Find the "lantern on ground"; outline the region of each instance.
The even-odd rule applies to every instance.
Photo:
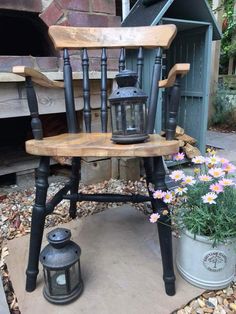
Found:
[[[111,109],[112,133],[112,140],[116,143],[120,143],[125,144],[142,142],[148,139],[148,135],[146,131],[147,119],[147,96],[144,91],[137,87],[137,73],[130,70],[124,70],[116,75],[116,80],[118,85],[118,89],[113,92],[109,98]]]
[[[65,304],[70,302],[79,297],[83,290],[83,282],[81,277],[80,262],[81,249],[77,244],[70,240],[71,236],[70,230],[63,228],[57,228],[48,233],[47,237],[49,244],[44,248],[40,254],[40,261],[43,266],[45,284],[43,293],[46,299],[51,302],[57,304]]]

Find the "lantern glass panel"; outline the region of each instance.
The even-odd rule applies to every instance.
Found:
[[[48,289],[49,289],[49,281],[47,268],[46,270],[44,267],[43,271],[44,275],[44,281]]]
[[[135,102],[127,101],[115,103],[111,106],[112,122],[113,133],[117,135],[122,134],[130,135],[135,134],[145,133],[146,129],[146,118],[147,112],[146,107],[146,103]]]
[[[50,270],[51,284],[51,294],[54,295],[66,295],[68,292],[67,285],[67,281],[66,274],[65,270],[61,270],[55,271]]]
[[[71,290],[75,289],[78,285],[80,282],[80,270],[79,263],[77,262],[71,266],[70,269],[70,280]]]

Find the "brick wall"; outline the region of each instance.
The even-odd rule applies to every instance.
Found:
[[[57,24],[58,25],[81,26],[98,26],[102,27],[111,26],[120,26],[120,17],[116,17],[115,6],[115,0],[53,0],[50,4],[40,15],[41,18],[48,26]]]
[[[2,0],[0,3],[0,9],[7,9],[21,12],[21,11],[38,13],[41,20],[48,26],[54,25],[75,26],[107,27],[111,26],[120,26],[121,21],[120,17],[116,16],[116,9],[115,0],[25,0],[17,1],[17,5],[15,0]],[[53,72],[62,70],[63,63],[61,58],[51,56],[32,57],[30,52],[27,56],[17,56],[17,52],[15,56],[0,56],[0,72],[10,72],[13,65],[25,65],[33,67],[42,71],[46,71]],[[95,71],[100,71],[100,51],[89,51],[90,65],[90,70]],[[71,51],[71,62],[73,71],[81,71],[81,66],[80,51]],[[112,51],[108,51],[108,70],[117,70],[117,52]]]

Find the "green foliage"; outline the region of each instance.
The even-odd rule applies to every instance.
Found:
[[[184,170],[175,170],[171,172],[170,177],[176,182],[177,187],[169,191],[158,190],[153,192],[154,199],[162,200],[162,202],[168,204],[173,225],[178,230],[187,230],[194,235],[207,236],[213,241],[213,246],[222,243],[231,239],[236,238],[236,191],[235,176],[231,174],[236,172],[236,167],[225,158],[219,158],[214,150],[208,150],[208,157],[198,156],[191,159],[195,167],[192,169],[193,175],[186,174]],[[169,215],[165,207],[159,213],[155,213],[150,216],[150,222],[155,223],[159,218],[162,223],[162,216]],[[180,153],[173,158],[180,161],[184,156]]]
[[[215,98],[213,101],[214,114],[211,119],[210,124],[211,125],[216,125],[218,126],[223,125],[227,125],[228,127],[235,126],[236,124],[236,118],[235,109],[233,106],[232,99],[230,99],[230,97],[229,90],[227,86],[223,85],[218,88]]]
[[[225,187],[224,193],[220,193],[217,199],[217,204],[208,205],[202,202],[201,196],[209,192],[209,183],[202,184],[199,183],[188,189],[188,198],[186,203],[182,207],[177,210],[177,217],[175,214],[175,221],[178,223],[178,227],[185,228],[194,234],[209,236],[215,243],[224,242],[226,238],[236,237],[236,189],[229,187]],[[176,216],[179,220],[177,221]]]
[[[236,56],[236,51],[235,44],[236,43],[232,44],[232,37],[234,33],[235,35],[236,29],[236,22],[234,16],[234,0],[224,0],[221,6],[215,10],[219,10],[223,9],[224,13],[223,18],[227,26],[223,33],[221,44],[221,55],[220,60],[221,70],[220,68],[222,74],[227,74],[227,68],[229,60],[229,57],[234,56]],[[212,0],[208,0],[209,3],[212,7]]]

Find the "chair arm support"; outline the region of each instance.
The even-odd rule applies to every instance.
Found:
[[[51,80],[41,72],[32,68],[24,66],[15,66],[12,68],[12,72],[15,74],[25,77],[31,77],[32,81],[38,84],[39,85],[49,88],[64,88],[64,84],[63,82],[55,81]]]
[[[168,75],[167,79],[159,81],[159,87],[161,88],[165,88],[172,87],[174,84],[176,80],[177,75],[181,76],[182,77],[186,75],[189,72],[190,68],[190,64],[188,63],[178,63],[173,66]]]

